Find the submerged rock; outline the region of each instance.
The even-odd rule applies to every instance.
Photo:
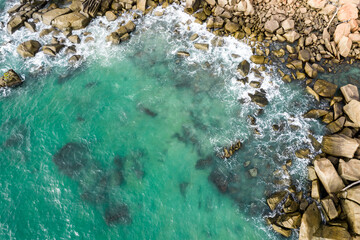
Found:
[[[204,159],[199,159],[196,163],[195,168],[201,170],[206,168],[212,165],[213,163],[213,158],[210,156]]]
[[[186,197],[186,190],[189,184],[188,182],[183,182],[179,184],[179,188],[180,192],[183,197]]]
[[[107,208],[105,211],[105,215],[104,217],[107,225],[124,224],[130,224],[132,221],[130,215],[129,209],[128,209],[127,205],[123,204],[119,204],[119,205],[112,206]]]
[[[224,193],[227,192],[228,188],[228,177],[222,172],[218,169],[216,169],[212,171],[208,179],[212,182],[213,182],[220,192]]]
[[[0,78],[0,88],[5,87],[15,87],[22,84],[22,81],[18,74],[12,69],[11,69],[4,73],[5,74],[1,77]]]

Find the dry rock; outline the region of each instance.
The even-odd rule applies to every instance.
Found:
[[[344,135],[340,134],[334,134],[336,135],[325,136],[323,137],[322,146],[322,151],[327,154],[334,156],[341,157],[353,158],[354,155],[356,151],[359,146],[359,143],[354,139]]]
[[[329,97],[329,98],[333,97],[337,89],[337,85],[336,85],[325,80],[322,80],[320,79],[316,81],[314,85],[314,91],[318,94],[323,97]]]
[[[356,159],[352,159],[346,162],[344,160],[340,159],[338,169],[338,171],[341,177],[345,180],[352,181],[356,181],[360,180],[360,160]]]
[[[357,86],[351,84],[347,84],[347,85],[340,87],[341,92],[344,97],[346,102],[348,103],[352,100],[360,101],[359,100],[359,92]]]
[[[345,113],[349,118],[355,125],[360,126],[360,102],[356,100],[351,100],[349,103],[344,106],[343,110]]]
[[[345,187],[345,186],[341,178],[338,174],[331,161],[325,158],[321,158],[323,159],[316,160],[314,161],[314,165],[316,173],[325,189],[328,193],[329,194],[338,192]]]
[[[299,240],[312,240],[313,234],[319,229],[321,222],[321,215],[319,210],[317,207],[315,202],[314,202],[308,207],[303,215],[301,222],[299,236]]]

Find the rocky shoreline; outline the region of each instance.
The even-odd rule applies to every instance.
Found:
[[[321,145],[314,137],[310,138],[315,149],[321,149],[323,153],[316,156],[308,168],[311,185],[310,197],[306,198],[302,192],[297,192],[293,185],[282,191],[276,192],[267,199],[267,203],[276,216],[266,219],[275,231],[289,238],[293,229],[300,228],[299,239],[360,239],[360,186],[355,184],[360,181],[360,155],[358,133],[360,125],[360,106],[358,88],[353,85],[347,85],[340,88],[342,94],[337,94],[337,86],[329,82],[316,78],[319,72],[334,72],[334,66],[343,63],[352,64],[356,59],[360,59],[360,39],[358,14],[359,0],[309,0],[305,1],[283,0],[204,0],[186,0],[185,11],[195,17],[195,22],[206,25],[207,29],[218,36],[215,46],[222,46],[222,37],[229,36],[248,42],[253,48],[253,55],[249,60],[261,66],[251,69],[248,61],[241,62],[238,67],[239,82],[248,83],[247,75],[252,71],[259,74],[267,69],[266,64],[283,63],[288,69],[284,71],[278,70],[283,81],[288,82],[298,80],[306,82],[306,90],[318,101],[329,102],[329,110],[311,110],[303,117],[322,118],[331,135],[324,136]],[[19,45],[16,52],[24,58],[33,57],[40,51],[54,57],[64,48],[70,62],[76,62],[83,56],[76,54],[76,44],[95,40],[90,33],[85,33],[81,36],[73,34],[72,31],[85,28],[95,16],[105,16],[108,21],[114,21],[121,15],[132,10],[138,10],[146,14],[152,12],[154,8],[160,5],[164,8],[173,3],[182,4],[177,0],[164,1],[140,0],[76,0],[57,4],[44,1],[23,1],[8,10],[10,18],[7,24],[7,29],[10,34],[25,26],[30,32],[36,32],[36,24],[40,22],[50,27],[39,32],[39,37],[53,34],[51,42],[42,46],[37,40],[29,40]],[[106,41],[117,44],[128,40],[137,26],[131,21],[119,23],[118,29],[106,36]],[[268,104],[266,93],[255,81],[249,84],[258,89],[254,94],[249,94],[250,99],[262,108]],[[0,87],[14,87],[21,84],[21,80],[15,72],[11,70],[0,79]],[[223,158],[228,158],[241,148],[241,143],[237,142],[232,146],[224,149]],[[206,43],[196,42],[193,47],[206,52],[210,46]],[[307,148],[295,152],[299,158],[309,155]],[[179,51],[177,55],[183,57],[190,56],[187,51]],[[132,15],[133,21],[141,16],[133,11]],[[162,11],[155,11],[153,15],[162,16]],[[65,41],[73,42],[73,46],[66,46]],[[194,34],[190,40],[199,38]]]

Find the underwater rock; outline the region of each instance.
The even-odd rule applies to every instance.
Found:
[[[117,205],[109,207],[105,210],[105,214],[104,218],[106,222],[107,225],[124,224],[129,224],[132,222],[129,210],[126,204],[120,204],[118,205]]]
[[[14,87],[18,86],[22,84],[22,81],[18,74],[12,69],[11,69],[4,73],[5,74],[1,77],[0,78],[0,88],[5,87]]]
[[[227,192],[228,188],[228,177],[222,172],[218,169],[214,169],[211,173],[208,178],[218,189],[221,193],[223,193]]]
[[[70,142],[63,146],[53,157],[53,161],[59,169],[62,172],[66,175],[70,177],[71,177],[79,173],[80,170],[87,164],[89,151],[86,145],[80,143]]]
[[[186,190],[189,184],[188,182],[183,182],[179,184],[179,188],[180,192],[183,197],[186,197]]]
[[[140,111],[144,112],[145,114],[151,117],[156,117],[157,115],[158,114],[154,112],[148,108],[144,107],[141,103],[139,106]]]
[[[199,159],[196,163],[195,168],[199,170],[202,170],[212,165],[213,163],[213,158],[210,156],[206,157],[208,158],[203,159]]]

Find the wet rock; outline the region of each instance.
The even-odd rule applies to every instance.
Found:
[[[296,157],[301,158],[309,158],[310,151],[307,147],[307,149],[300,149],[295,152]]]
[[[314,91],[318,94],[323,97],[329,97],[329,98],[333,97],[337,89],[337,85],[336,85],[325,80],[322,80],[320,79],[316,81],[314,85]]]
[[[297,212],[296,213],[284,214],[279,217],[276,222],[279,226],[289,229],[296,229],[300,227],[301,221],[301,213]]]
[[[201,43],[194,43],[194,47],[197,49],[201,50],[206,51],[209,49],[209,44]]]
[[[292,194],[288,194],[288,197],[287,197],[285,202],[283,206],[283,211],[286,213],[293,213],[297,211],[298,211],[299,207],[299,205],[295,199],[294,198]]]
[[[82,57],[81,55],[74,55],[70,57],[68,61],[71,63],[74,63],[80,60]]]
[[[321,117],[324,116],[329,113],[328,111],[319,109],[312,109],[310,110],[306,113],[305,113],[303,117],[306,118],[312,118],[316,119]]]
[[[249,172],[250,176],[254,178],[255,177],[257,177],[258,172],[257,168],[253,168],[249,170]]]
[[[24,26],[32,32],[36,32],[36,26],[34,22],[24,22]]]
[[[316,138],[310,134],[308,136],[311,141],[311,143],[315,150],[318,151],[321,149],[321,146],[320,142],[318,142]]]
[[[321,200],[321,204],[326,214],[330,221],[331,220],[337,218],[339,215],[339,213],[337,209],[333,200],[329,197],[328,197]]]
[[[287,194],[287,192],[285,191],[279,191],[281,192],[276,192],[273,194],[268,198],[267,199],[267,203],[269,207],[273,212],[275,209],[278,205],[285,197]]]
[[[315,202],[314,202],[308,207],[303,215],[301,222],[299,236],[299,240],[311,240],[313,236],[314,233],[319,229],[321,222],[322,221],[320,212],[318,208],[317,207]]]
[[[341,92],[344,97],[346,102],[348,103],[352,100],[360,101],[359,100],[359,94],[357,86],[351,84],[347,84],[347,85],[340,87]]]
[[[49,34],[54,30],[51,29],[45,29],[41,30],[41,32],[39,34],[40,37],[43,37]]]
[[[133,23],[135,22],[129,21],[123,26],[126,28],[126,29],[128,33],[130,33],[134,31],[136,27],[137,26]]]
[[[338,226],[332,226],[322,225],[314,234],[312,238],[314,240],[322,240],[326,239],[341,240],[350,240],[352,239],[350,234],[349,233],[345,228]]]
[[[265,56],[256,55],[252,55],[250,58],[251,61],[256,64],[264,64],[265,62]]]
[[[33,40],[29,40],[29,41],[24,42],[18,46],[16,50],[17,50],[18,54],[19,54],[24,58],[30,57],[34,57],[35,55],[39,50],[41,46],[41,44],[37,41]]]
[[[312,181],[311,190],[311,196],[313,199],[320,200],[321,195],[320,190],[320,183],[318,179]]]
[[[330,131],[332,134],[337,132],[341,131],[344,125],[345,121],[345,117],[341,117],[339,118],[335,121],[332,122],[326,126]]]
[[[317,76],[317,71],[311,67],[311,66],[307,61],[305,64],[304,70],[308,77],[311,78],[316,78]]]
[[[195,33],[188,39],[191,41],[192,41],[196,40],[199,36],[197,33]]]
[[[229,21],[225,24],[225,30],[231,33],[237,32],[240,28],[240,25],[236,23]]]
[[[43,23],[47,25],[51,25],[52,21],[56,18],[60,16],[68,13],[72,11],[68,8],[57,8],[52,10],[51,10],[47,12],[42,15],[42,19]]]
[[[237,70],[243,77],[246,77],[248,74],[250,70],[250,65],[248,61],[244,60],[238,65]]]
[[[339,191],[345,187],[345,186],[341,178],[338,174],[332,163],[328,160],[329,159],[324,158],[317,160],[314,161],[314,163],[315,171],[321,182],[328,194],[335,193],[339,192]]]
[[[323,137],[322,146],[322,151],[327,154],[339,157],[342,157],[353,158],[354,155],[356,151],[359,146],[359,143],[354,139],[353,139],[341,134],[336,134],[334,135],[329,136],[325,136]]]
[[[360,102],[356,100],[351,100],[348,104],[344,106],[343,110],[345,113],[355,125],[360,126]]]
[[[94,38],[90,36],[88,37],[86,37],[84,41],[86,43],[93,41],[94,41]]]
[[[221,193],[223,193],[227,192],[228,188],[228,178],[223,172],[218,169],[214,169],[209,176],[209,180],[214,184]]]
[[[111,42],[112,44],[116,45],[120,44],[120,37],[117,32],[113,32],[107,36],[106,39],[107,42]]]
[[[275,224],[271,224],[271,225],[275,232],[276,231],[278,233],[279,233],[285,237],[290,237],[291,235],[291,231],[290,229],[286,229],[282,227],[278,226]]]
[[[115,12],[110,11],[107,11],[105,14],[106,19],[109,21],[114,21],[118,18],[117,17],[114,13]]]
[[[78,143],[74,142],[70,142],[63,146],[53,157],[53,161],[59,169],[62,172],[66,175],[70,177],[72,177],[78,174],[81,170],[87,164],[89,156],[89,151],[87,147],[83,144]]]
[[[70,28],[74,30],[82,29],[88,25],[91,19],[78,12],[73,12],[57,17],[54,21],[53,19],[52,25],[62,30],[66,30],[66,29]]]
[[[52,44],[50,45],[44,45],[42,49],[44,53],[52,56],[56,56],[57,53],[59,53],[59,51],[65,46],[61,44]]]
[[[346,200],[341,200],[341,204],[342,208],[346,215],[349,225],[353,232],[359,235],[360,235],[360,223],[359,219],[360,213],[360,205],[350,200],[344,199]]]
[[[78,35],[72,35],[68,37],[69,41],[76,44],[80,43],[80,39]]]
[[[338,172],[340,175],[342,179],[350,181],[356,181],[360,180],[360,160],[356,159],[350,159],[349,161],[345,162],[344,160],[340,159],[338,168]]]
[[[130,224],[132,221],[130,216],[130,212],[126,204],[120,204],[118,205],[112,206],[107,208],[105,211],[105,215],[104,217],[107,224],[107,225],[124,224]]]
[[[199,159],[196,163],[195,168],[199,170],[205,169],[209,167],[213,164],[213,158],[210,156],[204,159]]]
[[[343,106],[339,103],[334,103],[333,105],[334,119],[338,119],[339,117],[343,115]]]
[[[25,19],[20,15],[16,15],[12,17],[11,17],[7,25],[7,31],[11,34],[12,34],[17,30],[23,26],[24,22]]]
[[[18,74],[12,69],[11,69],[4,73],[5,74],[1,77],[0,78],[0,88],[5,87],[14,87],[18,86],[22,84],[22,81]]]
[[[268,20],[265,24],[264,29],[268,32],[273,33],[280,27],[278,21],[274,20]]]
[[[314,97],[318,102],[320,101],[320,97],[319,96],[311,87],[307,86],[306,87],[306,91],[313,96],[314,96]],[[305,74],[303,74],[303,78],[305,78]]]
[[[182,57],[186,57],[190,56],[190,53],[189,53],[185,51],[179,51],[175,54],[177,54],[177,56]]]
[[[255,103],[261,107],[265,107],[269,103],[266,97],[266,94],[262,92],[258,91],[254,91],[256,92],[253,94],[249,94],[251,93],[247,94],[250,96],[251,100],[251,101]]]

